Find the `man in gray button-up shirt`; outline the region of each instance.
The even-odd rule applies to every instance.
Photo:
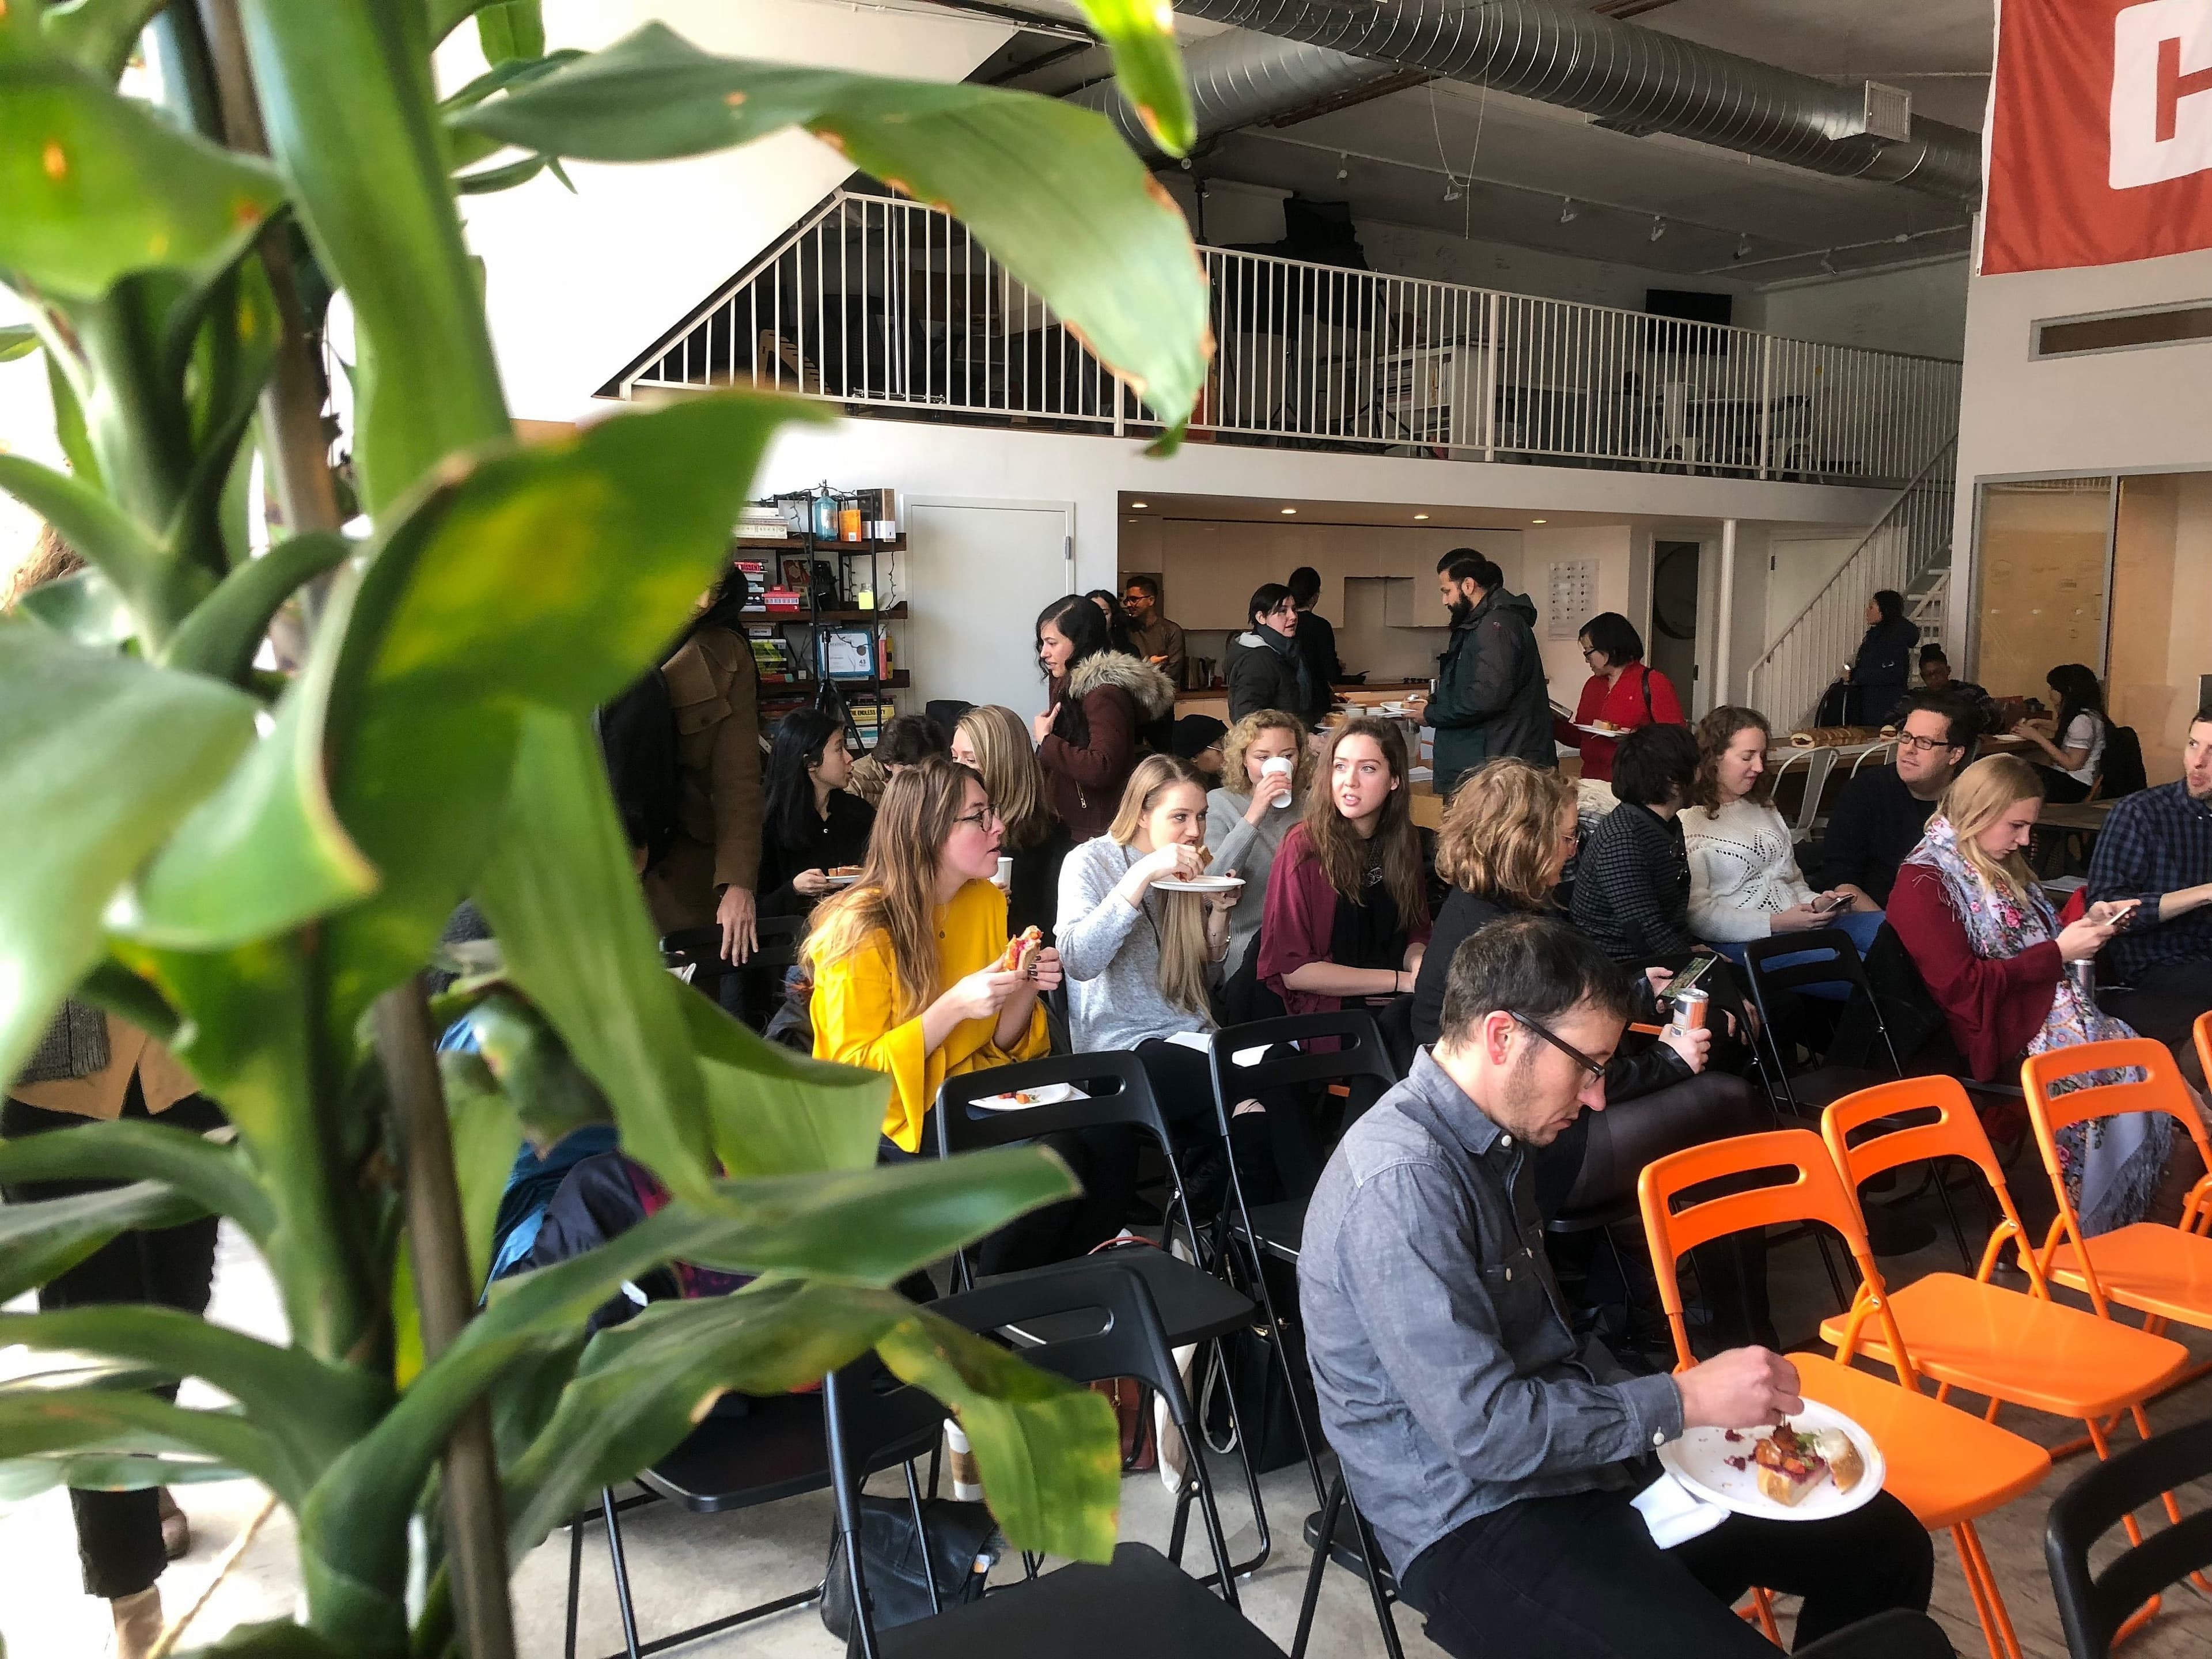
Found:
[[[1656,1474],[1650,1453],[1690,1426],[1755,1427],[1802,1409],[1795,1367],[1762,1348],[1737,1349],[1675,1376],[1632,1376],[1594,1340],[1577,1339],[1547,1258],[1529,1174],[1534,1155],[1587,1109],[1604,1109],[1601,1067],[1621,1037],[1630,1006],[1626,975],[1593,944],[1556,921],[1525,916],[1495,922],[1462,945],[1450,969],[1440,1043],[1344,1136],[1315,1192],[1305,1222],[1298,1279],[1308,1352],[1323,1424],[1351,1489],[1436,1642],[1455,1656],[1771,1653],[1728,1604],[1752,1583],[1804,1594],[1801,1643],[1893,1607],[1926,1607],[1933,1558],[1923,1530],[1887,1494],[1839,1520],[1790,1523],[1733,1517],[1705,1537],[1661,1553],[1627,1498]]]

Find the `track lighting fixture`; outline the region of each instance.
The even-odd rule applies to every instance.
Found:
[[[1578,210],[1571,198],[1563,198],[1562,207],[1557,222],[1562,226],[1573,222],[1578,216]]]
[[[1668,228],[1667,221],[1662,217],[1655,217],[1650,228],[1648,240],[1655,244],[1666,234]]]

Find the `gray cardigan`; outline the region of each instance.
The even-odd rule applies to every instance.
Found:
[[[1302,816],[1295,795],[1287,805],[1269,809],[1256,824],[1244,821],[1252,798],[1216,787],[1208,794],[1206,843],[1214,856],[1209,872],[1239,875],[1246,882],[1231,914],[1230,944],[1224,972],[1233,976],[1260,929],[1271,864],[1290,827]]]
[[[1060,867],[1055,940],[1066,981],[1071,1042],[1076,1053],[1132,1049],[1146,1039],[1211,1030],[1210,1018],[1170,1003],[1160,988],[1160,923],[1165,896],[1148,891],[1142,909],[1133,908],[1112,890],[1143,855],[1102,835],[1073,848]]]

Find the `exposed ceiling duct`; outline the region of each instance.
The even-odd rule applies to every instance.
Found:
[[[1372,83],[1402,80],[1402,67],[1275,35],[1234,30],[1188,42],[1183,52],[1200,140],[1255,125],[1335,100]],[[1138,153],[1157,161],[1161,156],[1114,80],[1108,77],[1066,95],[1067,100],[1101,112],[1113,120]]]
[[[1634,133],[1664,132],[1829,174],[1899,184],[1950,202],[1976,204],[1980,194],[1980,141],[1971,131],[1915,118],[1910,140],[1889,142],[1868,132],[1868,90],[1863,82],[1839,84],[1747,59],[1643,27],[1534,0],[1174,0],[1177,12],[1326,49],[1352,60],[1379,60],[1585,112],[1606,125]]]

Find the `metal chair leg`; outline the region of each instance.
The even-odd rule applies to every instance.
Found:
[[[601,1499],[602,1516],[608,1532],[608,1542],[628,1659],[641,1659],[635,1610],[612,1488],[602,1488]]]
[[[566,1618],[564,1659],[575,1659],[578,1631],[582,1547],[582,1516],[571,1516],[569,1527],[571,1535],[566,1602]]]
[[[1338,1513],[1346,1489],[1340,1474],[1329,1486],[1321,1509],[1318,1534],[1306,1582],[1290,1659],[1304,1659],[1324,1573],[1328,1565]]]

